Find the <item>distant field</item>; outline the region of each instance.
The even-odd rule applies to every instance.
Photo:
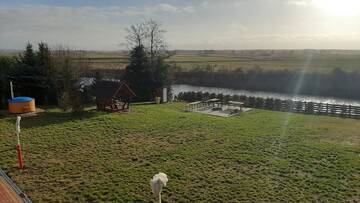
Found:
[[[267,70],[279,70],[286,69],[294,71],[305,69],[311,72],[327,72],[331,71],[335,68],[340,68],[349,71],[360,71],[360,51],[332,50],[255,50],[233,51],[213,51],[209,50],[199,51],[180,51],[175,51],[175,55],[166,60],[182,69],[187,70],[197,68],[209,68],[215,70],[229,70],[241,68],[245,69],[260,68]],[[106,51],[108,52],[92,51],[85,51],[82,59],[88,62],[94,69],[124,69],[129,62],[128,59],[128,55],[124,52]]]
[[[189,52],[181,51],[168,59],[168,61],[185,70],[197,68],[209,68],[215,70],[229,70],[241,68],[245,69],[260,68],[267,70],[277,70],[282,69],[295,70],[300,70],[306,67],[306,71],[327,72],[331,71],[335,68],[341,68],[348,71],[356,71],[360,70],[360,51],[278,51],[255,50],[253,51],[237,51],[233,52],[229,51],[217,51],[209,53],[205,53],[193,51]],[[101,69],[117,69],[125,68],[128,63],[127,55],[120,53],[117,54],[113,52],[105,53],[99,53],[88,53],[85,57],[94,68]]]
[[[315,116],[256,110],[231,118],[222,118],[181,111],[185,104],[180,103],[161,105],[133,106],[133,114],[104,113],[93,111],[87,111],[81,116],[52,110],[37,117],[22,119],[22,140],[27,170],[21,173],[17,168],[14,129],[15,118],[0,118],[0,165],[34,202],[152,202],[149,180],[155,173],[164,172],[169,175],[169,182],[163,193],[163,202],[360,202],[360,120],[355,120],[321,116]]]

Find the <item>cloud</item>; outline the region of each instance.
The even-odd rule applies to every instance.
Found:
[[[16,13],[21,15],[26,14],[32,13],[36,15],[37,13],[52,14],[48,16],[59,15],[95,15],[104,17],[115,16],[127,16],[148,15],[170,13],[176,14],[181,13],[190,13],[195,12],[195,8],[191,6],[183,6],[161,3],[161,4],[139,7],[122,7],[118,6],[100,7],[92,7],[88,6],[80,7],[51,6],[40,5],[36,6],[28,6],[24,5],[19,7],[6,7],[0,8],[0,15],[5,18],[7,15],[11,15],[11,13]]]
[[[133,7],[122,7],[118,6],[98,7],[85,6],[81,7],[52,6],[42,5],[24,5],[16,7],[0,7],[0,48],[22,48],[27,41],[35,43],[42,41],[46,41],[55,44],[63,44],[70,45],[74,48],[87,49],[91,49],[95,47],[98,49],[110,49],[108,48],[117,49],[117,45],[123,41],[126,34],[123,29],[131,23],[151,17],[159,19],[163,15],[179,15],[194,12],[194,8],[190,6],[183,6],[168,4],[157,4],[157,5]]]
[[[118,4],[101,7],[89,6],[74,7],[64,6],[35,5],[7,6],[0,7],[0,48],[19,49],[23,48],[26,42],[36,43],[40,41],[45,41],[52,45],[60,44],[70,46],[77,49],[86,49],[109,50],[119,49],[118,44],[125,41],[125,28],[132,24],[150,18],[161,21],[167,31],[166,38],[172,48],[217,49],[229,48],[233,49],[240,48],[302,48],[314,47],[323,48],[338,45],[338,48],[359,47],[359,41],[360,25],[356,18],[345,21],[340,18],[331,17],[313,8],[313,0],[231,0],[221,1],[217,0],[181,1],[176,0],[170,1],[161,0],[164,3],[152,4],[145,4],[134,6],[122,6]],[[346,47],[341,45],[341,42],[347,43]],[[354,33],[350,36],[342,34]]]
[[[187,13],[191,13],[195,12],[195,8],[191,6],[181,6],[163,3],[158,4],[150,6],[140,7],[142,8],[136,7],[129,7],[125,9],[120,7],[105,8],[103,9],[107,12],[116,11],[118,15],[136,16],[143,15],[165,14],[174,14]]]
[[[162,4],[157,5],[153,7],[150,7],[150,10],[157,11],[159,11],[171,13],[190,13],[195,12],[195,9],[191,6],[183,6],[185,7],[175,6],[170,4],[166,4],[162,3]]]
[[[288,1],[287,3],[291,5],[302,6],[307,6],[311,4],[312,2],[312,0],[288,0]]]

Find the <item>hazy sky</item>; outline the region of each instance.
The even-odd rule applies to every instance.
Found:
[[[166,0],[56,0],[0,0],[0,49],[22,49],[27,41],[34,43],[45,41],[52,45],[59,44],[66,45],[76,49],[107,50],[125,49],[118,45],[125,42],[125,28],[131,24],[150,18],[162,22],[163,26],[167,31],[166,37],[171,49],[301,49],[305,48],[328,49],[360,49],[360,0]]]

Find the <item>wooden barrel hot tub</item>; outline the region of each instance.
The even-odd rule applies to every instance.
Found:
[[[12,99],[10,99],[8,100],[9,108],[9,112],[12,113],[17,114],[24,113],[35,112],[36,111],[35,106],[35,99],[28,97],[16,97]]]

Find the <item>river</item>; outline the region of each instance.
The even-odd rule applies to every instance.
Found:
[[[225,95],[242,95],[255,97],[268,98],[280,99],[285,100],[289,99],[299,101],[313,102],[322,103],[337,104],[344,105],[360,106],[360,100],[351,100],[338,98],[326,97],[317,96],[299,95],[293,95],[278,93],[268,92],[254,91],[240,90],[224,88],[212,87],[196,86],[181,84],[177,84],[172,86],[173,95],[177,95],[181,92],[205,92],[219,94],[221,93]]]

